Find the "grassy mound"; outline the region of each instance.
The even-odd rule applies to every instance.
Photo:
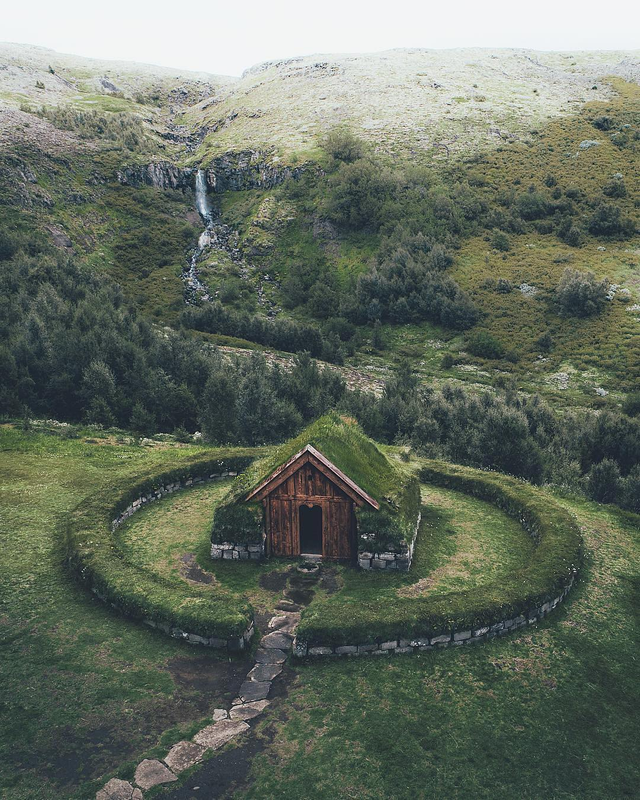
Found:
[[[215,459],[195,457],[178,468],[164,473],[143,475],[133,486],[129,480],[116,481],[101,489],[77,507],[70,515],[65,532],[67,560],[78,576],[102,598],[130,617],[207,638],[236,639],[244,634],[252,619],[252,606],[243,598],[218,586],[205,593],[174,576],[155,574],[144,567],[128,562],[119,549],[111,527],[113,520],[136,499],[163,485],[225,470],[240,471],[252,460],[251,451],[231,450],[220,452]]]
[[[328,646],[381,641],[396,638],[412,638],[491,624],[530,610],[559,595],[568,584],[581,559],[581,537],[577,526],[570,514],[549,500],[548,496],[521,481],[501,475],[434,461],[425,461],[420,474],[422,482],[459,491],[492,503],[520,522],[535,544],[532,556],[518,568],[495,581],[441,594],[397,595],[380,602],[376,582],[356,595],[337,594],[320,600],[304,612],[298,631],[298,638],[311,646],[318,645]]]
[[[246,503],[245,498],[275,470],[307,445],[311,444],[380,504],[380,511],[358,510],[359,549],[377,551],[400,546],[410,541],[414,532],[420,506],[419,481],[399,470],[362,431],[356,421],[332,412],[317,420],[296,437],[275,449],[266,457],[253,463],[235,481],[226,499],[215,511],[211,538],[215,542],[259,542],[261,535],[262,508],[260,503]]]

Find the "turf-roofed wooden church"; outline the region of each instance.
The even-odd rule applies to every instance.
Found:
[[[297,437],[276,450],[272,455],[253,464],[235,481],[229,493],[215,511],[212,535],[212,554],[214,558],[249,559],[267,556],[312,557],[357,563],[366,568],[409,569],[419,517],[420,502],[417,481],[398,469],[361,430],[354,421],[333,413],[318,420]]]
[[[355,508],[366,505],[378,511],[380,505],[313,446],[308,444],[287,462],[279,467],[247,496],[247,501],[256,500],[262,501],[264,506],[267,554],[281,556],[319,555],[326,559],[354,559],[357,551]]]

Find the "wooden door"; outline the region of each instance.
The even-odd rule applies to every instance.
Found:
[[[294,501],[280,497],[271,497],[269,503],[269,528],[270,554],[277,556],[296,556],[300,554],[298,529],[297,508]]]

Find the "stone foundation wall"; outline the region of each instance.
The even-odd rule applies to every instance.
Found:
[[[417,536],[421,520],[421,512],[418,517],[414,533],[411,542],[401,552],[384,552],[380,553],[368,552],[360,552],[358,555],[358,564],[360,568],[367,570],[390,570],[409,571],[413,558]]]
[[[264,544],[254,544],[232,543],[227,542],[219,544],[212,544],[211,549],[211,555],[212,559],[245,560],[259,560],[263,558],[264,554]]]
[[[112,531],[114,531],[127,519],[147,504],[158,500],[165,496],[181,489],[204,483],[209,481],[220,480],[227,478],[236,476],[238,472],[232,471],[222,471],[222,472],[191,478],[183,482],[176,481],[176,482],[160,486],[146,494],[136,499],[112,521]]]
[[[575,571],[567,586],[560,595],[551,601],[546,602],[524,614],[483,627],[458,630],[453,629],[437,634],[409,639],[400,638],[392,640],[369,643],[335,646],[314,645],[309,647],[306,642],[294,639],[293,654],[297,657],[314,656],[371,655],[387,655],[393,653],[401,654],[428,651],[442,648],[477,644],[499,636],[504,636],[521,628],[534,624],[545,617],[563,601],[569,592],[575,580]]]
[[[143,507],[181,489],[208,482],[237,476],[237,472],[231,471],[221,471],[221,472],[190,478],[183,482],[178,481],[160,486],[148,493],[137,498],[112,521],[112,531],[116,530],[123,522]],[[225,639],[213,637],[203,637],[151,619],[142,619],[143,623],[168,635],[191,643],[216,648],[224,648],[235,652],[244,650],[252,639],[254,632],[253,620],[242,636]],[[126,610],[111,602],[96,587],[92,587],[93,593],[100,599],[126,616]]]

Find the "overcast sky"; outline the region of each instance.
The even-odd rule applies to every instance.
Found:
[[[171,0],[112,0],[99,4],[92,0],[5,0],[0,20],[0,40],[41,45],[63,52],[99,58],[131,60],[237,76],[246,68],[261,61],[315,53],[368,52],[400,47],[448,48],[453,47],[523,47],[547,50],[607,49],[631,49],[640,47],[640,1],[620,0],[610,4],[588,0],[404,0],[297,0],[226,0],[191,0],[181,3]]]

